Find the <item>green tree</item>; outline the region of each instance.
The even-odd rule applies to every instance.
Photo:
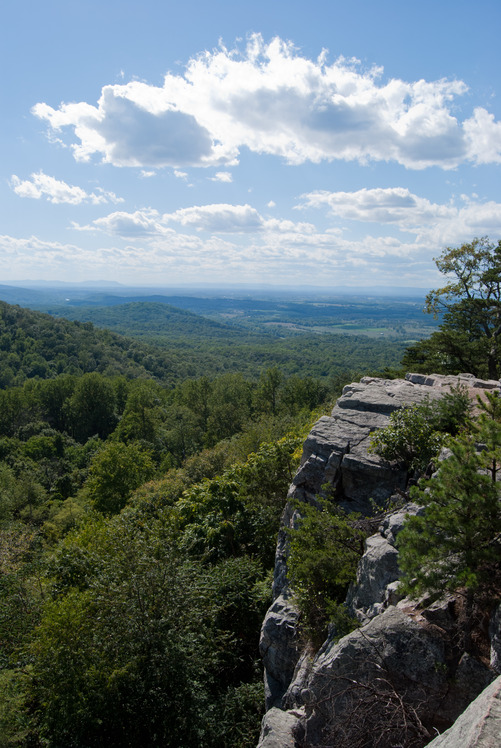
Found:
[[[208,403],[210,415],[207,420],[207,446],[212,446],[221,440],[229,437],[241,430],[251,413],[251,387],[241,374],[224,374],[214,380]]]
[[[279,403],[279,394],[283,381],[283,376],[278,367],[273,367],[268,369],[261,374],[255,396],[258,407],[261,411],[275,415],[277,411]]]
[[[38,730],[49,746],[122,746],[155,745],[193,748],[204,745],[205,720],[208,713],[208,691],[216,650],[213,634],[213,606],[206,593],[207,575],[200,566],[178,557],[168,542],[152,544],[129,526],[105,530],[104,548],[88,549],[101,556],[89,589],[71,589],[45,605],[41,624],[36,632],[32,648],[33,659],[32,702],[38,706]]]
[[[294,596],[302,616],[303,631],[314,644],[319,645],[325,637],[325,628],[330,620],[334,621],[338,635],[342,635],[355,627],[353,622],[342,605],[350,582],[354,581],[358,562],[363,553],[366,534],[356,526],[356,516],[348,517],[339,507],[328,501],[323,501],[320,507],[299,503],[297,508],[301,515],[294,528],[289,533],[290,553],[288,561],[288,572]]]
[[[149,452],[135,443],[125,444],[121,442],[109,442],[97,453],[91,464],[86,488],[90,499],[96,509],[106,514],[113,514],[119,512],[125,505],[132,492],[145,482],[153,477],[155,467]]]
[[[77,380],[73,394],[67,402],[67,407],[73,436],[80,442],[85,442],[89,437],[96,435],[104,439],[112,432],[116,425],[115,404],[115,393],[111,381],[94,372],[82,376]]]
[[[409,518],[398,539],[400,552],[399,564],[403,572],[403,583],[405,590],[415,596],[425,592],[439,594],[446,590],[454,591],[462,588],[466,590],[467,618],[476,595],[487,587],[499,572],[500,560],[501,506],[498,474],[501,464],[501,399],[494,393],[489,395],[486,403],[478,402],[482,411],[472,434],[463,434],[448,441],[450,456],[443,461],[437,474],[420,485],[412,495],[424,508],[424,515]]]
[[[430,361],[435,369],[449,373],[468,371],[478,376],[486,376],[499,380],[501,368],[501,239],[496,245],[483,236],[458,247],[447,247],[435,261],[439,270],[448,280],[445,286],[430,292],[427,297],[425,310],[436,315],[444,314],[440,329],[427,341],[420,342],[408,350],[403,363],[412,366],[415,361],[425,368]]]
[[[130,387],[122,417],[113,436],[123,442],[135,441],[146,441],[153,444],[156,438],[159,424],[162,420],[163,392],[159,385],[150,380],[136,380]]]

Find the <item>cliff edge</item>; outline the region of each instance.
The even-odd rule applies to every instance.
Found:
[[[368,377],[345,387],[330,416],[321,417],[305,440],[300,466],[290,487],[278,537],[274,578],[274,600],[263,622],[260,646],[264,664],[267,713],[263,721],[259,748],[315,748],[327,745],[352,747],[393,745],[424,746],[445,731],[501,672],[501,605],[494,613],[489,627],[490,656],[472,656],[458,647],[458,620],[461,614],[460,603],[450,596],[432,604],[398,599],[398,552],[394,542],[408,515],[421,510],[411,503],[386,516],[376,534],[366,540],[366,549],[358,567],[357,580],[348,593],[347,605],[361,627],[337,641],[332,632],[317,653],[303,647],[298,632],[298,613],[287,582],[287,531],[298,519],[297,501],[315,504],[327,485],[343,508],[369,516],[395,494],[404,495],[409,477],[406,471],[389,464],[369,451],[370,433],[388,424],[392,411],[440,397],[460,383],[467,388],[473,398],[484,390],[501,389],[500,382],[479,380],[470,375],[451,376],[408,374],[405,379],[389,380]],[[442,742],[444,748],[461,744]]]

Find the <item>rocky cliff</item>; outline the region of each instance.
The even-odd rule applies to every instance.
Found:
[[[338,502],[347,510],[372,515],[374,506],[406,491],[408,475],[368,451],[371,432],[386,425],[392,412],[400,408],[440,397],[460,381],[473,395],[487,389],[500,389],[500,382],[478,380],[469,375],[450,377],[409,374],[403,381],[368,378],[347,386],[330,415],[320,418],[305,441],[301,463],[289,491],[278,539],[274,580],[274,600],[263,623],[260,647],[265,669],[267,714],[264,718],[259,748],[320,748],[324,746],[424,746],[449,727],[501,671],[501,606],[494,612],[489,629],[491,648],[490,657],[465,654],[458,644],[458,618],[461,613],[459,601],[450,596],[428,606],[424,600],[420,605],[398,598],[398,552],[394,543],[407,515],[421,510],[412,503],[385,517],[376,534],[367,539],[365,552],[359,565],[356,584],[349,591],[347,604],[362,626],[338,641],[332,634],[317,653],[302,648],[298,635],[298,615],[287,581],[287,529],[293,526],[298,516],[291,500],[315,504],[326,485],[335,491]],[[444,734],[436,744],[445,747],[464,745]],[[499,703],[499,688],[486,697],[486,703]],[[482,701],[476,712],[477,716],[485,705]]]

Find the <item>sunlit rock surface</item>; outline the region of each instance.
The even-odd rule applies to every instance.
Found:
[[[419,716],[422,746],[448,727],[497,674],[501,648],[501,614],[498,610],[491,619],[491,665],[466,655],[453,659],[457,620],[453,599],[446,598],[420,610],[398,595],[398,556],[395,541],[407,515],[421,511],[412,503],[387,516],[376,534],[367,540],[366,551],[358,569],[357,582],[349,591],[348,604],[363,626],[336,643],[328,639],[318,652],[301,652],[297,636],[297,616],[287,583],[287,529],[296,525],[299,510],[289,501],[284,512],[278,538],[274,579],[274,600],[263,624],[261,645],[266,671],[267,708],[272,707],[264,719],[259,748],[307,748],[329,744],[350,728],[351,715],[359,710],[376,729],[381,713],[376,700],[367,702],[367,686],[380,680],[386,682],[380,695],[387,700],[389,689]],[[346,510],[372,515],[375,506],[406,490],[408,475],[369,452],[370,434],[388,423],[391,413],[403,407],[438,398],[460,383],[468,389],[473,399],[484,390],[500,388],[500,382],[479,380],[469,375],[450,376],[410,374],[404,379],[394,380],[367,378],[345,387],[330,416],[320,417],[305,441],[301,463],[289,490],[288,499],[315,505],[326,487]],[[436,745],[458,748],[464,743],[436,743]]]

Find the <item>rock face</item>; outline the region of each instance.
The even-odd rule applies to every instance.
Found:
[[[429,743],[430,748],[498,748],[501,744],[501,675],[473,701],[452,727]]]
[[[259,748],[312,748],[326,745],[347,746],[365,745],[359,731],[362,721],[387,732],[388,740],[380,745],[397,745],[404,739],[398,733],[402,712],[415,745],[426,745],[433,736],[447,728],[492,680],[499,665],[500,617],[499,609],[491,620],[492,667],[465,654],[460,660],[454,646],[457,634],[454,602],[447,598],[420,612],[408,601],[398,599],[399,567],[395,540],[407,516],[422,511],[412,503],[387,516],[376,534],[366,540],[366,549],[359,566],[356,582],[349,591],[347,605],[363,626],[337,642],[328,638],[318,653],[302,652],[297,640],[297,616],[287,583],[287,528],[294,527],[299,513],[288,501],[278,538],[274,582],[274,603],[269,610],[262,628],[261,649],[264,662],[268,714],[265,718]],[[301,463],[289,491],[289,499],[315,505],[326,484],[346,510],[371,515],[375,505],[384,503],[392,496],[405,491],[408,477],[404,471],[391,466],[369,451],[371,432],[387,425],[391,413],[400,408],[438,398],[461,381],[473,392],[501,387],[499,382],[485,382],[468,375],[450,377],[409,374],[405,380],[362,379],[360,383],[348,385],[330,415],[320,418],[305,441]]]
[[[262,628],[260,640],[260,652],[265,669],[265,692],[266,704],[268,708],[281,703],[281,697],[291,681],[299,654],[296,631],[298,612],[284,594],[280,595],[269,609]]]

